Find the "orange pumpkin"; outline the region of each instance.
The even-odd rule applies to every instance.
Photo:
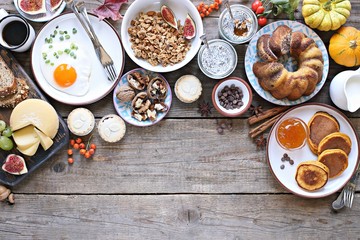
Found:
[[[360,65],[360,31],[353,27],[343,26],[331,37],[329,45],[329,52],[332,59],[337,63],[348,67],[352,67]]]

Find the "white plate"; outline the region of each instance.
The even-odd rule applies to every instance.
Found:
[[[141,68],[137,68],[130,71],[124,74],[115,88],[113,92],[113,101],[115,109],[122,119],[128,123],[135,126],[144,127],[153,125],[157,123],[163,119],[166,115],[170,109],[172,101],[172,92],[169,84],[165,78],[159,73],[151,72]],[[150,76],[150,79],[157,77],[161,78],[166,81],[167,89],[167,94],[164,102],[168,107],[167,111],[165,112],[158,113],[156,121],[153,122],[148,119],[145,121],[139,121],[131,116],[132,110],[131,101],[125,102],[120,101],[116,96],[116,93],[119,88],[124,85],[128,85],[127,76],[133,72],[138,72],[143,75],[147,75]],[[139,91],[135,91],[138,93]]]
[[[355,171],[358,164],[359,144],[357,135],[351,123],[347,117],[335,108],[324,104],[312,104],[305,104],[290,109],[274,124],[269,134],[267,148],[267,157],[270,168],[276,179],[289,191],[297,195],[310,198],[318,198],[327,196],[334,193],[344,186],[349,180]],[[293,151],[287,151],[280,147],[276,140],[275,131],[276,127],[282,119],[290,117],[297,117],[308,123],[312,116],[319,111],[326,112],[335,117],[338,121],[340,125],[340,131],[346,134],[351,138],[352,144],[351,151],[348,157],[348,167],[341,175],[328,181],[324,187],[316,191],[308,191],[304,190],[298,186],[295,177],[297,166],[300,162],[311,160],[317,160],[317,156],[311,152],[307,144],[301,149]],[[294,165],[290,165],[288,161],[282,163],[281,159],[284,153],[288,154],[290,158],[294,160]],[[284,169],[279,169],[282,164],[286,165]]]
[[[91,41],[85,31],[76,17],[74,13],[68,13],[60,16],[47,23],[39,32],[32,48],[31,57],[33,74],[40,87],[51,97],[60,102],[71,105],[80,105],[89,104],[97,101],[106,96],[115,87],[122,73],[124,65],[124,52],[119,35],[113,27],[105,20],[101,21],[95,16],[89,13],[89,17],[92,25],[101,43],[114,62],[118,80],[111,83],[107,78],[105,71],[97,57]],[[74,42],[88,53],[92,62],[92,69],[90,79],[90,90],[85,96],[73,96],[60,91],[51,86],[44,77],[40,68],[40,62],[42,59],[41,48],[45,42],[45,38],[49,37],[53,32],[57,25],[61,29],[67,29],[71,31],[73,28],[77,28],[77,34],[71,36],[71,38]]]
[[[285,105],[290,106],[298,104],[305,102],[309,100],[313,97],[320,91],[324,84],[326,80],[328,74],[329,68],[329,59],[326,47],[323,42],[317,34],[311,29],[303,24],[293,21],[285,20],[277,21],[267,25],[258,31],[254,36],[250,42],[245,55],[245,59],[244,64],[247,77],[250,83],[254,89],[261,97],[270,102],[279,105]],[[261,59],[257,55],[257,51],[256,47],[258,38],[265,34],[271,34],[279,25],[286,25],[290,27],[294,31],[299,31],[303,33],[314,40],[321,51],[323,56],[324,63],[322,80],[317,85],[313,93],[308,96],[304,96],[295,101],[291,101],[287,99],[282,99],[280,100],[273,97],[269,92],[264,90],[259,84],[257,79],[252,70],[253,64]],[[295,71],[296,63],[292,58],[285,58],[285,68],[291,71]]]
[[[44,13],[33,15],[28,14],[24,12],[20,9],[18,4],[18,0],[14,0],[14,3],[15,7],[20,14],[27,19],[36,22],[45,22],[50,20],[56,17],[62,13],[66,6],[66,2],[64,0],[61,4],[55,11],[51,12],[50,10],[45,13]],[[49,9],[50,9],[50,2],[51,1],[47,0],[46,4],[47,4],[46,8]]]
[[[130,6],[127,10],[122,21],[121,32],[121,38],[124,45],[125,50],[129,57],[138,65],[145,69],[155,72],[168,72],[176,70],[184,66],[191,61],[198,51],[201,45],[201,41],[200,37],[203,33],[203,27],[202,20],[194,4],[188,0],[175,1],[167,0],[135,0]],[[129,39],[128,29],[130,26],[130,22],[138,16],[140,12],[145,12],[153,10],[159,12],[162,5],[167,5],[174,13],[176,17],[180,22],[183,25],[188,13],[191,16],[195,23],[196,27],[196,33],[195,37],[191,41],[191,46],[190,50],[186,54],[186,56],[184,60],[172,66],[168,66],[164,67],[160,65],[153,66],[145,60],[135,57]]]

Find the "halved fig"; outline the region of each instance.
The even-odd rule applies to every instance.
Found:
[[[34,15],[47,12],[46,11],[46,0],[30,0],[32,1],[26,0],[18,0],[18,5],[21,10],[22,11],[27,14],[32,15]]]
[[[161,10],[162,11],[160,11],[163,18],[170,26],[176,29],[178,29],[177,22],[177,20],[173,12],[168,6],[164,5],[162,5]]]
[[[149,83],[147,89],[147,93],[150,99],[165,99],[167,94],[167,86],[165,80],[159,77],[154,77]]]
[[[133,73],[127,75],[127,80],[129,84],[129,86],[135,89],[140,91],[144,89],[146,86],[146,81],[142,76],[141,74],[137,72],[133,72]]]
[[[184,25],[184,37],[189,40],[195,37],[196,33],[196,27],[195,23],[189,14],[188,14],[185,20]]]
[[[53,12],[54,11],[62,4],[63,0],[50,0],[51,11]]]
[[[21,156],[14,154],[9,154],[6,159],[5,163],[2,165],[2,169],[7,172],[14,175],[20,175],[24,174],[28,172],[25,161]]]

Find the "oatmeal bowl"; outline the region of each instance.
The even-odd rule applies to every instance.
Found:
[[[138,65],[145,69],[155,72],[170,72],[179,69],[192,60],[200,48],[201,44],[200,36],[203,34],[203,26],[201,18],[194,4],[188,0],[177,1],[165,0],[157,0],[153,1],[145,0],[136,0],[128,8],[122,21],[121,32],[121,38],[125,50],[130,58]]]

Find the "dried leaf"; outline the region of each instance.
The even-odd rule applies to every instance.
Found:
[[[97,8],[93,10],[93,13],[97,15],[100,20],[102,20],[106,18],[110,18],[115,21],[116,21],[123,18],[119,11],[123,3],[127,3],[129,1],[127,0],[105,0],[104,3]]]

